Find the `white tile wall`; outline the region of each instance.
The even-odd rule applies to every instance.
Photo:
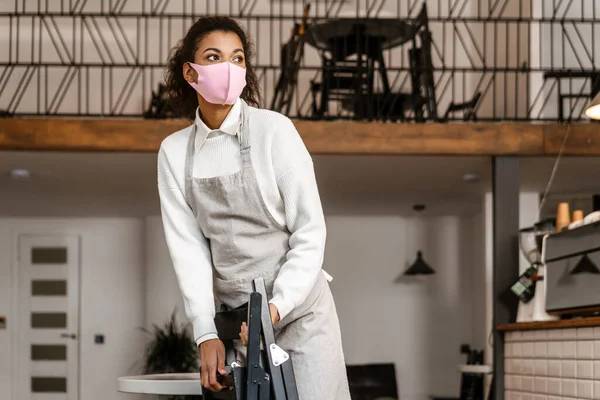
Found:
[[[577,378],[582,379],[588,379],[592,380],[594,379],[593,374],[593,366],[592,361],[585,361],[579,360],[577,363]]]
[[[505,361],[506,387],[505,400],[600,400],[600,327],[591,327],[587,328],[578,328],[506,332]]]
[[[600,361],[594,361],[594,379],[596,380],[600,380]],[[513,364],[518,363],[518,360],[511,360]],[[514,373],[518,373],[521,371],[517,371],[515,368]]]
[[[560,376],[567,378],[575,378],[577,375],[577,364],[575,360],[563,360],[562,363],[562,375]]]
[[[548,369],[548,376],[551,377],[561,377],[561,372],[562,370],[561,365],[561,361],[559,360],[555,360],[549,359],[548,361],[547,359]],[[520,362],[520,360],[513,360],[513,362],[517,361]],[[515,371],[514,373],[519,373]]]
[[[577,353],[576,349],[577,347],[577,343],[578,342],[569,340],[570,341],[563,341],[562,344],[561,354],[561,358],[566,359],[576,359]]]

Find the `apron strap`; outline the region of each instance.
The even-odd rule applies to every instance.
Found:
[[[188,140],[186,152],[185,167],[185,199],[188,205],[194,214],[196,214],[195,203],[193,198],[192,187],[193,167],[195,150],[196,125],[194,121]]]
[[[244,100],[240,98],[241,106],[241,120],[239,137],[241,149],[242,152],[247,152],[250,148],[250,134],[249,129],[248,118],[249,108],[247,104]]]

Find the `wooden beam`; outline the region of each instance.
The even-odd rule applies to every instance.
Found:
[[[510,124],[478,123],[434,123],[418,124],[351,122],[347,121],[329,122],[295,121],[295,123],[309,149],[316,154],[366,154],[379,155],[392,154],[415,155],[533,155],[543,153],[543,126],[527,124],[525,129],[519,129]]]
[[[545,125],[543,129],[544,139],[544,150],[546,154],[558,154],[564,141],[564,145],[563,153],[569,155],[599,155],[600,145],[600,124],[592,123],[594,124],[560,125]],[[568,134],[566,142],[564,139],[568,132]]]
[[[30,118],[10,118],[0,120],[0,149],[17,150],[30,150],[105,151],[157,152],[163,139],[170,134],[190,124],[185,121],[179,120],[156,120],[108,118],[102,119]]]
[[[505,155],[538,156],[558,154],[568,125],[524,123],[392,123],[341,121],[318,121],[296,120],[295,124],[310,152],[314,154],[411,155],[463,155],[484,156]],[[27,118],[19,117],[0,119],[0,150],[62,151],[93,151],[154,152],[158,151],[161,141],[170,134],[189,125],[187,120],[156,120],[109,118]],[[600,124],[571,124],[563,153],[567,155],[600,155]]]

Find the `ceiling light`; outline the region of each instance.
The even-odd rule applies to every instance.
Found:
[[[26,169],[14,169],[9,172],[9,174],[11,179],[16,180],[28,180],[30,177],[30,171]]]
[[[600,92],[595,95],[590,104],[585,111],[585,115],[591,119],[600,120]]]
[[[462,181],[471,183],[472,182],[477,182],[480,178],[480,176],[476,173],[466,173],[461,177]]]
[[[417,212],[421,212],[425,210],[426,209],[426,205],[424,204],[414,204],[413,206],[413,210]]]

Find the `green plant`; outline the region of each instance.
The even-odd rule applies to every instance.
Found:
[[[176,320],[176,312],[174,311],[171,316],[169,321],[161,327],[154,325],[152,330],[141,328],[146,333],[151,335],[151,339],[146,346],[143,362],[142,370],[144,374],[184,373],[195,372],[199,372],[198,359],[199,359],[197,346],[188,328],[189,324],[178,324]],[[185,398],[180,396],[170,396],[168,400],[177,400]],[[193,397],[186,397],[187,400]]]

